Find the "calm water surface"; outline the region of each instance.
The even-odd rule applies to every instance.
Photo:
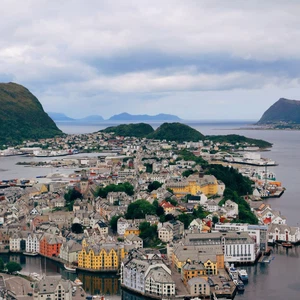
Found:
[[[206,135],[227,134],[238,134],[247,136],[252,138],[263,139],[273,143],[273,147],[270,151],[261,153],[261,155],[277,161],[280,165],[271,169],[276,173],[277,180],[280,180],[287,189],[282,198],[266,200],[270,203],[273,209],[280,210],[283,215],[287,217],[287,224],[296,226],[300,221],[300,201],[299,197],[300,179],[300,131],[251,130],[245,130],[247,122],[224,123],[216,123],[186,122],[191,126]],[[297,300],[300,299],[300,279],[299,275],[300,265],[300,261],[299,256],[300,248],[296,247],[292,249],[284,249],[280,247],[274,249],[273,258],[270,264],[258,264],[252,267],[247,267],[249,278],[249,282],[244,293],[236,296],[236,299],[254,300],[281,299]],[[34,168],[28,168],[14,165],[18,161],[24,161],[24,157],[0,158],[0,179],[7,178],[13,178],[43,175],[49,174],[49,168],[40,169]],[[98,275],[89,275],[81,278],[85,281],[85,286],[91,293],[100,291],[118,294],[120,293],[118,284],[108,276],[104,278]],[[83,133],[94,132],[116,124],[88,124],[85,126],[82,124],[58,123],[58,125],[65,133]],[[71,275],[62,270],[60,266],[53,262],[47,261],[47,272],[61,273],[66,277],[76,275]],[[29,262],[27,257],[23,264],[25,269],[32,268],[39,272],[41,266],[39,258],[30,258],[34,260]],[[113,299],[141,300],[146,298],[135,296],[128,293]],[[159,126],[158,122],[155,124],[150,124],[155,128]],[[84,276],[78,273],[79,278]]]

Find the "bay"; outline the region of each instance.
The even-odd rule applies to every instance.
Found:
[[[278,180],[282,182],[287,189],[282,197],[273,199],[265,200],[276,210],[280,210],[283,215],[287,217],[287,224],[297,226],[300,222],[299,214],[300,210],[299,192],[300,164],[300,131],[296,131],[288,130],[284,131],[274,130],[249,130],[245,129],[248,125],[250,121],[240,122],[195,122],[184,122],[206,135],[229,134],[237,134],[244,135],[248,137],[266,140],[274,144],[271,151],[263,152],[261,156],[270,158],[278,162],[279,166],[271,168],[275,172]],[[299,299],[300,285],[300,281],[298,277],[300,267],[299,252],[300,247],[295,247],[291,249],[284,249],[280,247],[274,249],[273,258],[270,264],[259,264],[250,267],[246,267],[249,275],[249,282],[244,293],[236,295],[236,299],[283,299],[287,298],[291,300]],[[33,176],[40,175],[45,175],[49,172],[49,168],[45,170],[34,168],[29,168],[14,165],[18,161],[23,161],[24,158],[16,157],[0,158],[0,178],[6,175],[15,175],[4,178],[13,178],[24,177],[29,174]],[[104,123],[94,124],[84,124],[76,125],[65,122],[66,123],[58,123],[58,127],[67,133],[85,133],[94,132],[116,124],[108,124]],[[138,297],[129,293],[122,295],[123,299],[137,300],[144,299],[143,297]],[[99,282],[99,275],[93,273],[88,281],[96,287],[96,282]],[[63,271],[52,266],[48,268],[55,273],[61,273],[65,276]],[[159,126],[159,123],[150,124],[155,128]],[[117,295],[117,300],[122,298]],[[5,169],[8,171],[1,171]]]

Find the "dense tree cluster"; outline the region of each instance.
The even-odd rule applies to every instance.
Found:
[[[97,196],[99,196],[102,198],[106,198],[108,193],[111,192],[125,192],[127,195],[132,196],[134,193],[134,187],[128,182],[123,182],[125,183],[115,184],[111,184],[99,189],[97,193]]]

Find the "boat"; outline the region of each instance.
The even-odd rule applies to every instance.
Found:
[[[244,283],[240,280],[235,280],[234,282],[236,285],[238,291],[244,291],[245,289]]]
[[[29,256],[37,256],[40,254],[37,252],[23,252],[24,255]]]
[[[248,275],[246,270],[244,269],[240,269],[239,271],[238,269],[238,274],[240,279],[244,282],[247,282],[248,280]]]
[[[283,242],[282,245],[283,247],[288,248],[292,248],[293,247],[292,243],[288,242]]]
[[[76,268],[70,267],[72,266],[66,266],[68,265],[64,264],[64,267],[67,271],[72,272],[76,272]]]
[[[74,284],[78,286],[82,285],[83,284],[81,280],[77,278],[74,280]]]

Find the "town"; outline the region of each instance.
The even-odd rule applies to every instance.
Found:
[[[98,132],[90,134],[70,135],[60,138],[26,141],[20,146],[3,150],[0,156],[20,155],[53,157],[45,161],[22,162],[22,156],[18,164],[33,167],[49,167],[49,175],[32,178],[8,178],[0,183],[0,253],[21,253],[25,255],[46,257],[61,263],[68,271],[111,272],[119,273],[121,285],[124,289],[155,299],[189,299],[234,298],[237,291],[243,291],[247,277],[243,265],[270,262],[270,245],[279,244],[283,247],[292,247],[300,241],[300,229],[286,224],[286,218],[262,201],[265,197],[280,195],[285,191],[266,168],[276,162],[266,163],[255,152],[258,148],[248,143],[232,143],[207,140],[196,142],[176,142],[121,136],[111,133]],[[30,299],[42,299],[43,294],[57,296],[58,291],[63,291],[66,299],[76,298],[76,286],[82,284],[78,278],[76,283],[61,279],[49,279],[54,284],[41,284],[48,280],[40,274],[24,274],[36,282],[31,292],[24,295]],[[242,166],[233,164],[229,157],[238,151],[243,152],[251,167],[258,166],[253,172],[245,169],[245,161],[237,160]],[[18,292],[7,289],[10,299],[18,299]]]

